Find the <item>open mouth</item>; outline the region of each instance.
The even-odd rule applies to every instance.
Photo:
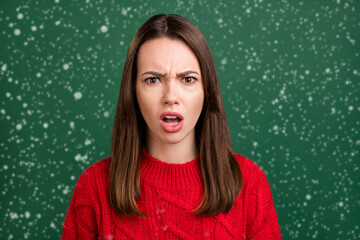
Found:
[[[181,114],[176,112],[166,111],[160,117],[160,123],[162,127],[166,132],[173,133],[177,132],[181,130],[184,123],[184,119],[182,115]]]
[[[175,116],[167,116],[163,118],[162,121],[166,123],[166,124],[170,126],[174,126],[178,124],[182,121],[181,119]]]

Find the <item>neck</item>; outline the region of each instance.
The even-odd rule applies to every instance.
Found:
[[[175,143],[169,143],[161,141],[158,139],[152,138],[148,133],[147,142],[145,148],[148,153],[155,158],[163,162],[174,164],[180,164],[189,162],[195,159],[199,154],[199,152],[196,146],[195,139],[195,132],[189,134],[186,138],[179,142]]]

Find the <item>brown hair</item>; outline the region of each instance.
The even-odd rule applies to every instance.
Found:
[[[195,134],[196,144],[200,153],[200,165],[204,194],[201,204],[194,210],[198,214],[210,216],[230,211],[237,195],[242,191],[242,174],[238,163],[231,148],[231,140],[214,61],[209,47],[201,31],[188,20],[178,15],[170,14],[171,15],[160,14],[152,17],[145,22],[136,33],[129,47],[124,66],[116,112],[114,120],[111,141],[111,160],[109,172],[109,192],[111,204],[117,212],[124,214],[133,214],[143,217],[147,216],[137,208],[136,200],[140,199],[140,184],[139,167],[143,146],[145,145],[146,123],[142,116],[137,102],[135,88],[137,73],[137,54],[142,44],[151,39],[166,37],[173,39],[181,39],[193,50],[199,61],[203,83],[205,96],[203,108],[195,128]]]

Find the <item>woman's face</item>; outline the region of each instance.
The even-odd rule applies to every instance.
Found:
[[[195,143],[195,126],[201,113],[204,101],[204,91],[199,63],[196,56],[188,45],[181,40],[165,38],[165,37],[146,41],[140,48],[138,54],[137,66],[136,95],[140,110],[144,119],[147,124],[147,140],[159,144],[173,144],[180,143],[184,146]]]

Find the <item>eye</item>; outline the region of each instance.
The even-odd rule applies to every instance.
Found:
[[[157,79],[158,80],[160,79],[157,77],[150,77],[144,80],[144,81],[151,84],[154,83],[156,83]]]
[[[184,82],[190,84],[194,82],[195,82],[196,78],[192,77],[184,77],[183,80]]]

